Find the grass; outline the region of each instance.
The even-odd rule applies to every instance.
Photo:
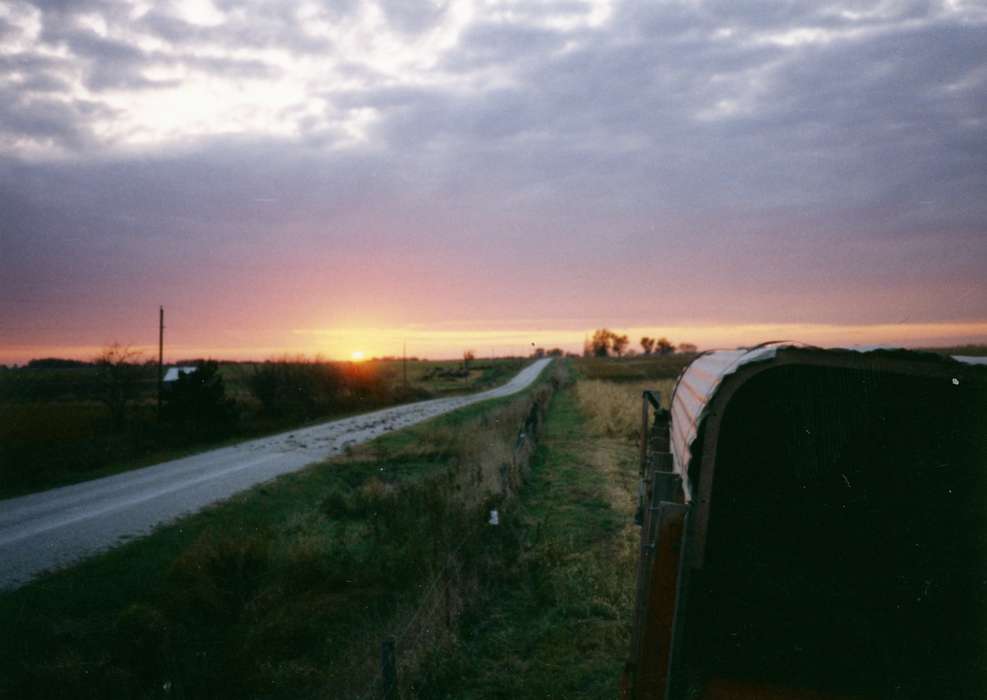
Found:
[[[150,535],[0,597],[0,697],[181,697],[358,698],[378,692],[381,640],[395,638],[402,698],[613,697],[627,652],[639,531],[633,524],[637,482],[637,447],[624,433],[609,438],[600,419],[612,404],[599,399],[592,380],[553,392],[565,379],[556,373],[517,396],[482,403],[357,447],[340,458],[264,484]],[[637,385],[613,385],[636,408],[640,405]],[[542,438],[515,451],[520,426]],[[499,509],[500,526],[486,524],[491,508]]]
[[[668,408],[675,382],[671,379],[661,379],[644,382],[620,383],[597,380],[582,380],[577,384],[576,393],[580,405],[587,417],[588,428],[596,434],[635,441],[640,440],[642,391],[647,390],[659,390],[663,407]]]
[[[520,556],[493,575],[462,620],[456,644],[433,654],[412,685],[415,698],[496,698],[535,697],[598,698],[616,696],[618,680],[628,651],[639,531],[633,524],[637,482],[636,446],[626,438],[609,438],[593,430],[600,404],[581,401],[582,383],[574,390],[565,390],[556,397],[532,466],[532,474],[505,525],[520,543]]]
[[[507,530],[485,526],[490,508],[505,502],[523,479],[525,449],[516,450],[519,427],[531,432],[560,378],[546,376],[522,394],[479,404],[367,444],[338,459],[264,484],[64,571],[47,575],[21,589],[0,595],[0,698],[71,697],[361,697],[376,679],[380,640],[391,635],[401,637],[400,663],[406,678],[416,667],[422,650],[442,643],[478,580],[494,570],[496,562],[510,559],[515,545]]]
[[[605,358],[589,357],[574,359],[573,366],[581,377],[618,382],[632,382],[653,381],[659,379],[675,379],[696,356],[696,353],[676,353],[668,355],[640,355],[622,358],[609,357]]]

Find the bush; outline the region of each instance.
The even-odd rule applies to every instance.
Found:
[[[343,376],[337,367],[326,362],[281,359],[268,361],[256,367],[247,380],[248,388],[261,404],[264,414],[274,417],[311,418],[328,411],[339,400],[344,384]]]
[[[193,439],[211,438],[229,434],[234,428],[237,416],[235,403],[226,396],[226,389],[216,361],[206,361],[198,364],[196,372],[182,373],[165,394],[164,418],[174,425],[179,426],[186,435]]]

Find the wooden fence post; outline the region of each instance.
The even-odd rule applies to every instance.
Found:
[[[386,700],[397,700],[398,696],[395,651],[395,639],[387,639],[382,643],[381,654],[381,668],[383,692],[382,697]]]

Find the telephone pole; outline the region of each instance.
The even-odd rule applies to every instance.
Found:
[[[157,397],[157,410],[158,418],[160,421],[161,415],[162,396],[163,384],[163,346],[164,324],[164,312],[163,305],[159,307],[159,343],[158,366]]]

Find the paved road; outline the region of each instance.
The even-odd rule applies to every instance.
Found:
[[[255,440],[120,474],[0,502],[0,588],[16,588],[41,571],[61,567],[129,538],[149,533],[154,527],[228,497],[244,489],[341,452],[346,446],[364,442],[377,436],[483,400],[510,395],[530,385],[551,360],[545,359],[532,363],[502,387],[476,394],[425,401],[391,408]]]

